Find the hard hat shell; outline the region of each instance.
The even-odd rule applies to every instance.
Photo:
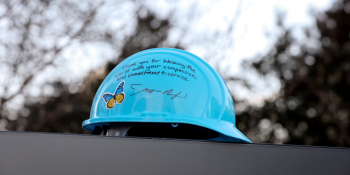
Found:
[[[233,101],[229,90],[220,75],[208,64],[200,58],[195,55],[185,51],[177,49],[165,48],[159,48],[142,51],[127,58],[112,70],[100,86],[94,98],[89,119],[83,122],[83,128],[92,132],[96,126],[108,125],[113,122],[139,122],[162,123],[181,123],[194,125],[213,130],[221,134],[219,137],[211,140],[234,142],[242,142],[251,143],[251,141],[240,132],[235,126],[235,114]]]

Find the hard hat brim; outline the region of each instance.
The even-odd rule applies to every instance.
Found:
[[[146,123],[144,122],[153,123],[183,123],[195,125],[210,129],[229,137],[222,137],[219,139],[212,139],[215,141],[239,142],[248,143],[253,143],[236,128],[232,123],[205,118],[199,118],[187,117],[185,116],[180,118],[178,117],[163,117],[165,116],[159,117],[147,117],[147,121],[145,121],[145,116],[135,116],[130,115],[126,116],[110,117],[98,118],[94,118],[83,121],[83,128],[90,131],[94,130],[95,126],[109,125],[109,123],[114,122],[141,122]]]

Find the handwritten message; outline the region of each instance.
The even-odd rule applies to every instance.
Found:
[[[181,79],[185,81],[197,80],[196,74],[196,70],[190,65],[168,59],[153,59],[151,60],[136,62],[134,62],[130,64],[125,65],[122,67],[122,71],[117,73],[115,76],[117,79],[117,81],[128,78],[138,76],[150,75],[163,76],[167,76]],[[163,63],[162,65],[159,63]]]
[[[141,88],[142,88],[142,84],[132,84],[130,85],[131,89],[135,90],[137,91],[129,96],[132,96],[139,93],[147,93],[151,94],[155,92],[156,93],[160,93],[164,95],[171,96],[171,99],[173,99],[177,97],[178,98],[186,98],[187,96],[187,94],[183,94],[181,91],[176,93],[175,93],[173,89],[170,89],[163,91],[153,89],[143,88],[144,89],[139,90],[141,86]],[[139,88],[138,90],[135,88]]]

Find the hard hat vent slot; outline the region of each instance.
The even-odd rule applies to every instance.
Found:
[[[219,133],[215,131],[209,129],[194,125],[186,124],[175,124],[178,126],[174,127],[174,123],[146,123],[140,125],[134,126],[128,130],[127,135],[127,136],[144,137],[166,138],[187,139],[210,139],[215,138],[219,136]]]

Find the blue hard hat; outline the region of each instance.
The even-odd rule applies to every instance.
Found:
[[[162,126],[168,123],[170,127],[191,126],[209,130],[218,134],[214,137],[206,140],[252,143],[251,141],[238,130],[235,125],[235,114],[233,101],[230,92],[221,76],[208,64],[200,58],[188,52],[182,50],[167,48],[158,48],[143,51],[135,54],[127,58],[112,70],[100,86],[94,98],[89,119],[83,122],[83,128],[90,131],[105,126],[111,126],[116,123],[151,124]]]

